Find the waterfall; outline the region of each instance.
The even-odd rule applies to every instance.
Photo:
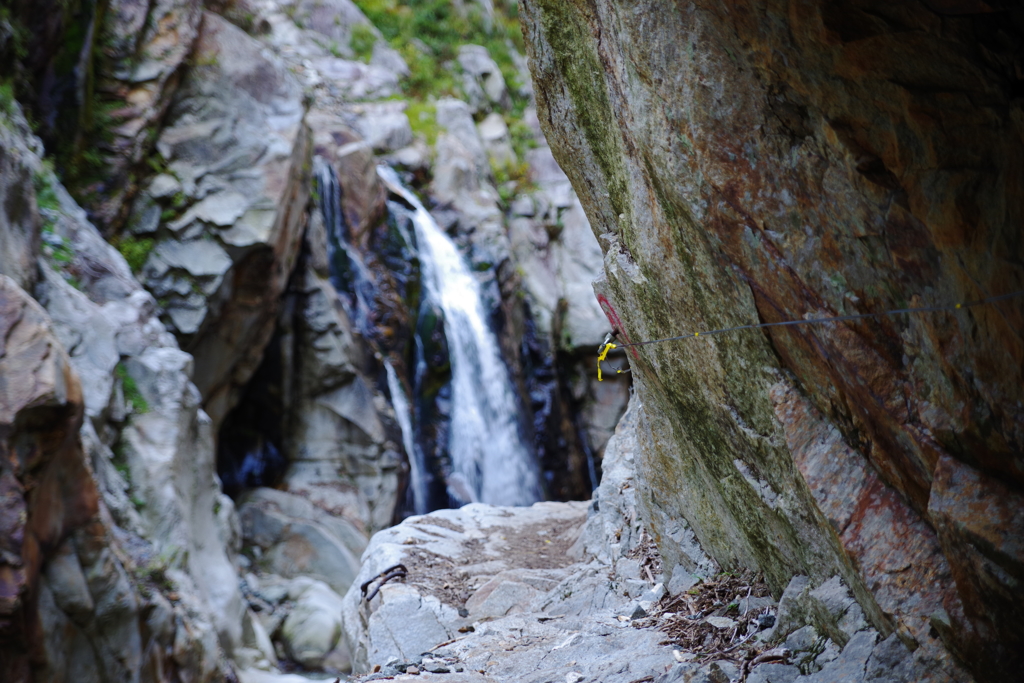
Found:
[[[403,436],[403,445],[406,451],[410,467],[410,484],[413,496],[413,506],[415,514],[424,514],[428,512],[427,505],[428,495],[426,481],[425,465],[422,452],[415,444],[410,406],[401,383],[392,365],[385,359],[384,364],[393,407]]]
[[[425,293],[443,312],[452,372],[452,406],[449,445],[451,468],[448,479],[449,495],[462,502],[480,501],[498,505],[529,505],[541,498],[537,463],[520,438],[517,403],[495,336],[486,323],[479,284],[452,241],[439,227],[414,194],[403,188],[394,170],[381,166],[377,171],[391,190],[413,208],[411,219],[414,225]]]

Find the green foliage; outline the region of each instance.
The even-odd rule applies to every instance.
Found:
[[[126,366],[122,363],[118,363],[115,369],[115,375],[121,382],[127,410],[131,412],[142,414],[148,412],[150,409],[147,402],[139,390],[135,381],[129,374]]]
[[[530,126],[520,119],[513,116],[507,116],[506,120],[509,130],[512,146],[518,158],[524,159],[528,151],[538,146],[534,133]]]
[[[6,7],[0,7],[0,34],[7,39],[7,47],[11,49],[11,54],[17,62],[23,62],[28,56],[28,45],[31,39],[31,32],[19,21],[11,15],[11,11]]]
[[[9,116],[13,116],[15,112],[15,106],[16,100],[13,82],[6,80],[0,83],[0,113]]]
[[[418,98],[456,93],[455,64],[459,45],[476,44],[484,46],[498,65],[510,89],[514,92],[519,84],[519,76],[512,57],[512,47],[522,53],[524,46],[516,7],[507,3],[496,3],[493,23],[489,28],[478,8],[472,7],[464,14],[460,13],[450,0],[356,0],[357,5],[406,61],[411,71],[404,84],[406,94]]]
[[[504,204],[509,204],[516,195],[528,192],[537,189],[529,177],[529,166],[525,161],[521,160],[504,164],[492,164],[492,169],[497,185],[500,197]]]
[[[128,264],[134,273],[138,273],[147,261],[148,257],[154,246],[154,240],[150,238],[141,238],[134,236],[127,236],[122,238],[117,242],[116,247]]]
[[[427,102],[414,101],[409,102],[406,112],[413,133],[424,138],[428,145],[434,146],[439,132],[436,116],[436,108],[434,104]]]
[[[43,160],[43,169],[33,174],[33,184],[36,194],[36,200],[38,208],[45,213],[57,212],[60,208],[60,204],[53,184],[54,178],[54,174],[52,163],[48,160]],[[46,219],[52,219],[53,216],[47,216]],[[52,220],[48,220],[48,223],[52,225]]]
[[[352,29],[352,33],[350,39],[350,46],[357,58],[365,62],[369,62],[372,56],[373,50],[378,38],[376,33],[368,24],[356,24]]]

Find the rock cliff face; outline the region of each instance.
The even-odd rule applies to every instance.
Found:
[[[593,376],[594,349],[611,325],[626,343],[737,325],[975,300],[1024,288],[1023,15],[1007,0],[919,0],[894,7],[880,0],[696,3],[522,0],[529,66],[512,0],[37,0],[8,0],[0,10],[0,679],[16,681],[297,681],[280,669],[333,674],[409,658],[478,625],[430,666],[460,662],[467,680],[523,680],[553,653],[547,675],[578,680],[577,659],[593,679],[752,680],[970,681],[1011,679],[1021,664],[1024,611],[1024,354],[1022,297],[959,310],[735,333],[618,350],[612,362],[633,371]],[[592,503],[547,503],[519,510],[476,505],[393,524],[405,515],[479,497],[449,459],[457,403],[446,310],[425,285],[434,255],[418,241],[431,218],[455,243],[480,288],[481,311],[512,379],[522,440],[536,457],[547,498],[583,500],[597,483],[606,444],[608,468]],[[750,641],[676,642],[686,653],[656,647],[659,628],[740,629]],[[398,560],[407,565],[406,586],[391,581],[367,603],[358,584]],[[538,639],[481,675],[527,619]],[[757,664],[754,655],[783,642],[799,659]],[[698,580],[710,603],[681,611]],[[419,193],[427,210],[413,214],[401,183]],[[727,573],[751,569],[744,599]]]
[[[16,681],[291,680],[280,667],[342,673],[352,666],[337,608],[356,575],[370,535],[411,511],[410,463],[420,445],[432,455],[433,497],[422,509],[451,505],[447,486],[451,377],[443,317],[421,306],[420,253],[377,167],[384,157],[419,193],[471,262],[518,391],[523,436],[540,458],[551,498],[586,498],[595,480],[602,451],[628,398],[628,378],[596,386],[580,366],[603,335],[603,316],[588,287],[601,264],[599,248],[568,180],[558,169],[538,127],[512,3],[356,3],[349,0],[13,0],[0,7],[0,324],[1,482],[0,679]],[[430,43],[392,34],[415,21]],[[356,288],[374,289],[360,309]]]
[[[1024,288],[1020,224],[1024,218],[1024,110],[1021,103],[1022,15],[1011,3],[849,1],[686,3],[526,0],[521,3],[542,128],[573,184],[604,248],[606,277],[597,285],[598,299],[623,341],[634,342],[747,324],[977,300]],[[982,680],[1001,680],[1020,669],[1024,522],[1024,415],[1021,411],[1024,303],[1018,298],[976,308],[815,326],[780,327],[627,349],[639,400],[641,506],[655,529],[667,567],[693,568],[687,547],[694,536],[722,568],[757,567],[777,592],[798,572],[819,583],[838,573],[850,585],[870,623],[884,634],[896,632],[931,676],[960,678],[950,652]]]

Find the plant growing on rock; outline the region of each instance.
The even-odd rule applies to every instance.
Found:
[[[153,239],[149,238],[142,238],[134,236],[126,236],[117,241],[116,247],[121,254],[125,259],[132,271],[136,273],[140,272],[155,244]]]
[[[141,414],[149,411],[148,403],[142,395],[135,381],[128,372],[127,367],[122,363],[118,363],[115,369],[115,375],[120,380],[125,400],[126,408],[127,412]]]
[[[364,62],[369,62],[378,38],[376,32],[368,24],[356,24],[352,29],[349,45],[356,57]]]

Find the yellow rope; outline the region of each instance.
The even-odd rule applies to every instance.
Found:
[[[603,381],[601,363],[606,359],[609,352],[613,349],[617,348],[616,344],[608,342],[603,347],[598,356],[597,362],[598,378],[599,381]]]

